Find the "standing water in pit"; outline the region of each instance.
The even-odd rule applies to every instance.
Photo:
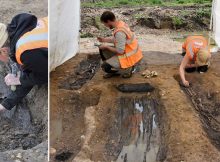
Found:
[[[123,147],[117,159],[117,162],[135,162],[133,161],[142,162],[148,162],[146,161],[155,162],[159,159],[158,158],[160,146],[160,130],[158,126],[158,122],[156,110],[156,106],[158,105],[156,101],[152,99],[148,99],[143,97],[144,98],[137,98],[133,99],[125,98],[121,98],[120,103],[121,108],[120,109],[120,126],[123,143]]]

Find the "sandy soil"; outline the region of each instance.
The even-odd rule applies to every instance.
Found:
[[[158,125],[160,132],[157,142],[159,141],[159,150],[157,153],[157,160],[161,161],[174,162],[180,161],[189,162],[196,162],[200,161],[207,162],[216,162],[220,161],[219,139],[213,138],[213,134],[219,138],[219,109],[215,109],[213,115],[211,110],[206,114],[212,114],[213,119],[210,118],[212,122],[204,121],[201,111],[197,111],[193,105],[190,98],[179,85],[177,81],[174,77],[178,72],[178,66],[181,60],[180,54],[174,54],[179,52],[178,42],[170,43],[171,49],[167,49],[164,54],[162,47],[157,50],[149,45],[150,50],[144,50],[145,56],[140,67],[141,71],[134,74],[133,78],[127,79],[123,79],[119,77],[113,78],[106,80],[102,78],[103,73],[100,68],[92,79],[85,84],[78,90],[70,90],[61,88],[60,85],[64,84],[71,75],[73,83],[77,80],[73,78],[78,74],[74,72],[81,61],[86,59],[90,50],[87,50],[87,54],[80,53],[75,57],[56,69],[56,71],[51,73],[51,132],[51,147],[55,149],[51,155],[51,161],[61,161],[60,159],[77,162],[84,161],[120,161],[119,155],[122,150],[122,146],[126,145],[121,133],[126,132],[121,130],[118,124],[120,118],[118,114],[120,109],[119,101],[121,97],[128,97],[132,98],[144,96],[158,100],[159,104],[158,108]],[[215,95],[214,99],[210,101],[212,104],[204,108],[207,110],[211,109],[210,106],[219,104],[219,95],[218,91],[219,87],[219,68],[220,54],[214,56],[213,61],[213,65],[207,74],[191,74],[186,77],[196,85],[194,88],[198,96],[210,92]],[[118,91],[114,86],[124,83],[146,83],[147,81],[157,89],[151,93],[135,93],[125,94]],[[147,79],[141,76],[141,72],[146,68],[150,70],[155,70],[159,73],[159,77]],[[86,122],[95,120],[95,124],[91,126]],[[161,41],[161,46],[165,46],[166,42]],[[216,130],[210,134],[208,130]],[[90,113],[90,119],[87,118],[88,112]],[[204,106],[207,100],[203,101]],[[121,158],[126,158],[122,155]]]
[[[35,15],[39,17],[44,17],[48,15],[47,12],[48,11],[47,4],[47,0],[37,0],[33,1],[25,0],[19,0],[15,1],[1,0],[0,12],[1,22],[6,24],[10,22],[13,16],[20,13],[30,13]]]

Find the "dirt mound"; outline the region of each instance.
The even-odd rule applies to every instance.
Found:
[[[118,18],[128,23],[133,30],[138,34],[142,34],[147,33],[152,29],[163,29],[183,31],[203,31],[209,29],[211,10],[211,5],[200,5],[196,6],[192,6],[162,7],[144,7],[124,8],[126,7],[109,9],[107,8],[82,8],[81,29],[81,37],[85,38],[86,37],[96,37],[101,34],[106,36],[111,35],[111,32],[107,30],[100,22],[100,18],[101,14],[106,10],[110,10],[115,13]]]

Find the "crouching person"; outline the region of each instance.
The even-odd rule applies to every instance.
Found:
[[[107,27],[112,30],[114,30],[113,35],[114,36],[109,38],[105,38],[97,37],[100,42],[112,43],[115,45],[113,46],[103,45],[99,46],[101,58],[103,59],[102,69],[108,74],[104,75],[104,78],[109,78],[115,75],[122,75],[123,78],[128,78],[132,76],[132,72],[134,68],[134,67],[143,57],[142,52],[139,46],[138,41],[135,37],[134,33],[132,32],[127,24],[122,21],[116,20],[116,19],[115,15],[111,12],[107,11],[102,14],[101,18],[100,18],[102,23]]]
[[[48,82],[48,22],[47,18],[38,19],[34,15],[26,14],[19,14],[12,19],[11,23],[7,26],[7,28],[5,24],[0,23],[0,60],[5,63],[14,62],[21,71],[20,75],[8,74],[5,78],[5,83],[9,86],[16,86],[16,88],[12,89],[11,93],[4,99],[0,105],[0,111],[10,110],[22,100],[31,90],[35,85],[40,85],[44,84]]]
[[[211,56],[210,51],[208,45],[208,41],[202,36],[188,36],[182,47],[183,51],[183,55],[184,57],[182,61],[179,69],[180,75],[182,82],[185,87],[189,87],[190,83],[186,80],[185,75],[185,71],[189,73],[196,71],[197,71],[200,73],[207,72],[210,65],[210,60]]]

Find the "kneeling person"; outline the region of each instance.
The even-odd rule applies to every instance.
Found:
[[[5,78],[5,83],[9,86],[16,86],[6,98],[2,102],[0,105],[0,111],[10,110],[22,100],[30,91],[35,85],[41,85],[48,82],[48,22],[47,18],[39,19],[33,15],[27,14],[19,14],[13,18],[10,24],[6,28],[6,25],[0,23],[0,61],[7,63],[14,62],[13,65],[15,64],[21,72],[20,76],[16,76],[13,74],[8,74]]]
[[[202,36],[188,36],[182,47],[184,57],[181,63],[179,70],[181,79],[184,86],[189,87],[189,82],[186,80],[185,75],[185,71],[188,72],[193,72],[197,70],[199,72],[206,72],[208,69],[210,65],[210,60],[211,56],[210,51],[208,45],[208,41]]]
[[[128,25],[122,21],[118,21],[113,13],[109,11],[107,11],[102,14],[101,18],[101,22],[107,27],[111,29],[114,29],[113,36],[113,37],[108,38],[104,38],[98,37],[99,42],[114,43],[114,46],[101,45],[99,48],[100,50],[101,57],[103,61],[102,69],[108,74],[104,76],[104,78],[108,78],[112,76],[122,74],[122,77],[127,78],[131,77],[134,67],[143,57],[142,52],[138,44],[138,40],[136,39],[134,34],[130,29]]]

